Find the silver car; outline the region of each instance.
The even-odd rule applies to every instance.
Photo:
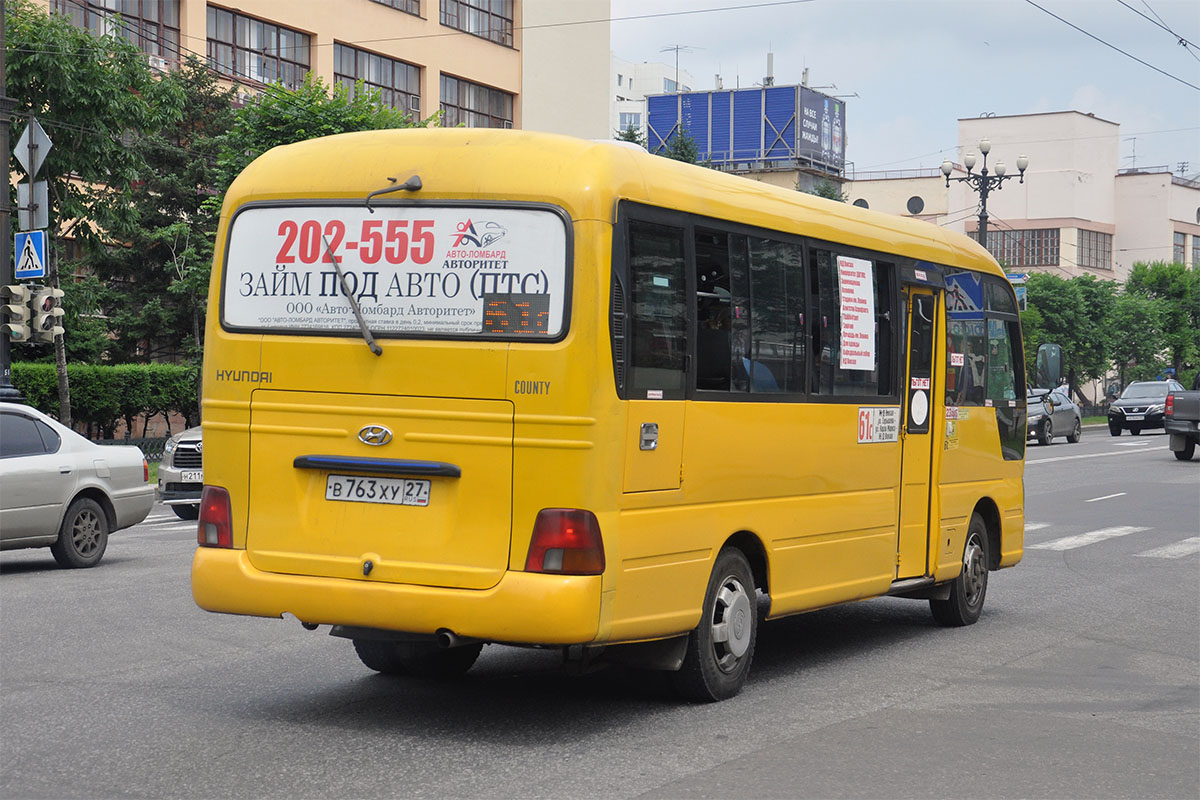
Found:
[[[202,446],[202,428],[193,427],[172,436],[165,445],[163,457],[159,465],[158,476],[158,498],[181,519],[194,520],[198,518],[200,499],[203,487]]]
[[[154,501],[154,488],[148,481],[148,467],[141,450],[133,446],[99,446],[31,407],[0,403],[0,550],[48,546],[56,562],[66,568],[94,567],[104,554],[110,533],[138,524],[146,518]]]
[[[1082,428],[1080,407],[1071,400],[1063,386],[1050,391],[1042,389],[1031,389],[1027,396],[1027,438],[1036,438],[1039,444],[1048,445],[1054,437],[1065,436],[1068,442],[1075,443],[1080,441]]]

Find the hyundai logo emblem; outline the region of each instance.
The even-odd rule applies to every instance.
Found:
[[[358,433],[359,440],[365,444],[373,446],[381,446],[390,443],[393,437],[392,433],[388,428],[378,425],[369,425],[362,427]]]

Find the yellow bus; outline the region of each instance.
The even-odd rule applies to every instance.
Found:
[[[272,149],[247,168],[227,193],[219,228],[208,309],[203,381],[204,490],[191,580],[195,601],[208,611],[298,620],[351,640],[362,663],[378,672],[443,676],[466,672],[487,643],[557,647],[576,668],[607,661],[671,670],[683,696],[712,701],[736,695],[746,681],[761,620],[884,595],[928,599],[938,623],[968,625],[980,617],[989,573],[1022,559],[1025,392],[1021,335],[1014,291],[993,259],[973,241],[921,221],[898,218],[647,154],[636,146],[509,130],[435,129],[346,134]]]

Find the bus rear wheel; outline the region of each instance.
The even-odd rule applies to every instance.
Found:
[[[448,679],[462,676],[473,666],[482,649],[482,642],[451,648],[444,648],[433,642],[402,642],[367,639],[354,639],[353,643],[359,659],[368,668],[387,675],[408,675],[419,678]]]
[[[718,555],[707,587],[700,623],[689,635],[686,653],[681,669],[672,675],[672,681],[677,691],[688,699],[699,702],[709,702],[727,699],[740,693],[749,672],[757,637],[757,612],[753,574],[745,555],[737,548],[725,547]]]
[[[936,622],[944,627],[959,627],[974,624],[980,617],[986,595],[988,576],[987,526],[976,512],[971,518],[963,558],[963,567],[958,577],[952,582],[949,596],[946,600],[930,599],[931,611]]]

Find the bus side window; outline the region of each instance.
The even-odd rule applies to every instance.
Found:
[[[695,236],[696,293],[695,306],[697,325],[696,353],[697,359],[697,390],[730,391],[732,371],[732,327],[729,234],[697,229]]]
[[[804,389],[805,348],[803,338],[804,303],[805,299],[801,246],[770,239],[754,237],[750,239],[749,261],[752,305],[750,355],[743,360],[743,365],[750,378],[751,391],[759,393],[802,393]]]
[[[687,305],[685,295],[684,233],[679,228],[631,220],[629,226],[631,322],[630,338],[631,342],[629,397],[633,399],[653,398],[682,399],[685,385]]]

